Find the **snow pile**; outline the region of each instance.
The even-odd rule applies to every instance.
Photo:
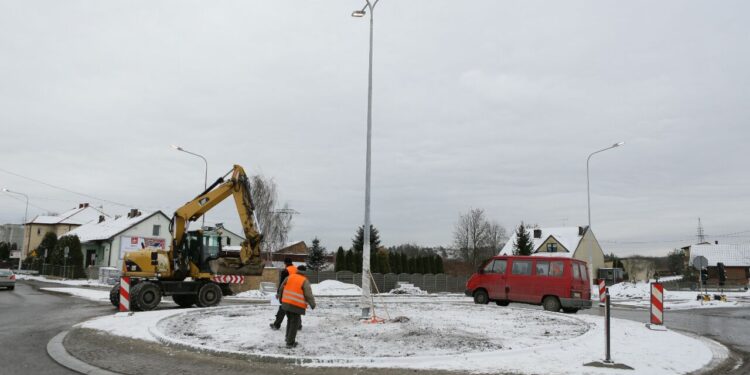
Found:
[[[187,314],[161,321],[153,332],[174,342],[196,347],[274,356],[290,355],[321,358],[328,360],[357,360],[362,357],[379,358],[456,355],[484,352],[506,352],[564,341],[580,336],[589,330],[590,325],[568,315],[550,314],[535,310],[500,308],[496,306],[472,305],[462,307],[434,305],[427,309],[419,305],[405,304],[388,306],[388,314],[392,318],[399,317],[398,322],[383,324],[366,324],[359,321],[359,307],[357,303],[342,302],[323,302],[316,310],[309,310],[303,318],[304,329],[298,336],[299,346],[293,352],[284,347],[283,333],[275,334],[268,329],[268,322],[273,318],[276,308],[268,305],[247,306],[218,309],[190,310]],[[387,319],[386,310],[378,308],[378,315]]]
[[[77,286],[102,287],[111,288],[111,285],[100,283],[99,280],[83,279],[71,279],[65,280],[52,278],[48,278],[44,276],[40,276],[21,274],[16,275],[17,279],[22,280],[29,280],[49,283],[64,284],[62,285]]]
[[[61,293],[70,295],[93,301],[99,302],[104,301],[109,302],[109,291],[102,290],[96,289],[72,288],[41,288],[41,290],[46,291],[57,293]]]
[[[397,294],[418,295],[424,295],[429,293],[409,283],[399,283],[398,287],[394,289],[389,292],[391,294]]]
[[[303,317],[304,330],[298,334],[299,346],[294,349],[285,349],[283,331],[271,331],[267,326],[277,308],[267,305],[238,306],[182,310],[167,310],[111,315],[80,324],[79,327],[95,329],[118,335],[152,341],[157,336],[162,343],[176,344],[217,353],[273,358],[295,360],[296,366],[317,367],[381,368],[458,371],[463,373],[566,374],[609,375],[616,374],[682,374],[694,371],[707,364],[712,358],[712,350],[701,341],[670,331],[650,331],[641,323],[617,319],[612,320],[612,336],[618,344],[612,347],[612,355],[617,361],[635,367],[634,372],[582,366],[587,363],[601,360],[604,330],[602,317],[583,315],[573,316],[536,310],[469,304],[465,305],[435,304],[427,308],[422,304],[405,303],[389,305],[390,317],[408,316],[397,323],[365,324],[359,321],[359,305],[355,302],[336,301],[325,302]]]
[[[314,296],[354,296],[361,295],[362,291],[360,287],[353,284],[349,284],[334,280],[326,280],[318,284],[311,284],[312,291]]]
[[[264,292],[260,290],[247,290],[249,291],[242,292],[228,298],[248,299],[253,300],[271,300],[275,295],[274,293],[270,293]]]
[[[638,283],[634,284],[629,282],[623,282],[610,286],[609,289],[610,297],[613,299],[646,299],[650,298],[650,288],[649,284],[645,283]]]

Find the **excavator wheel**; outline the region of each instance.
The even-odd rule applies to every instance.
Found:
[[[196,304],[200,307],[209,307],[214,306],[219,304],[222,298],[222,291],[218,284],[211,282],[209,282],[202,285],[198,291]]]
[[[114,307],[119,308],[120,292],[120,284],[118,281],[112,288],[109,293],[109,297],[110,301]]]
[[[131,298],[131,309],[135,311],[150,311],[157,307],[161,300],[161,291],[158,285],[148,281],[144,281],[135,285],[131,290],[130,296]]]
[[[179,306],[183,308],[188,308],[197,303],[197,299],[196,295],[173,295],[172,297],[175,303]]]

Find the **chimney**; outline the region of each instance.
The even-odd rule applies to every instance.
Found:
[[[99,215],[98,222],[99,223],[103,222],[105,220],[105,216],[103,215]]]
[[[79,203],[79,204],[78,208],[80,209],[85,208],[89,206],[89,203]]]
[[[133,218],[138,216],[139,214],[138,210],[134,208],[129,211],[127,215],[128,218]]]
[[[533,237],[539,239],[537,238],[541,238],[542,232],[542,230],[540,229],[534,229],[533,233]]]
[[[718,240],[717,241],[716,239],[715,244],[718,245]]]
[[[583,236],[585,231],[585,228],[581,226],[579,226],[578,229],[578,236]]]

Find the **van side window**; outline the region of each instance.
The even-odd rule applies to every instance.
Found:
[[[531,261],[524,261],[514,260],[512,264],[512,268],[511,273],[515,275],[531,275],[532,263]]]
[[[572,263],[573,277],[576,279],[581,279],[580,270],[576,263]]]
[[[484,269],[485,273],[504,274],[505,274],[506,269],[507,265],[507,261],[505,260],[493,260],[492,262],[487,264]]]
[[[579,268],[580,266],[581,279],[585,281],[589,280],[588,279],[588,272],[585,264],[578,264]]]
[[[564,264],[562,261],[553,261],[552,263],[551,261],[551,266],[549,275],[552,276],[557,277],[561,277],[563,276]]]
[[[549,276],[550,262],[546,261],[537,261],[535,271],[537,276]]]

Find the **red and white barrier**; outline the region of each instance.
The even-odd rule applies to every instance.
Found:
[[[656,325],[663,325],[663,293],[664,289],[662,284],[658,283],[651,283],[651,297],[650,320],[651,324]]]
[[[223,283],[240,284],[244,283],[245,279],[245,276],[239,275],[216,275],[212,276],[212,281],[219,283]]]
[[[121,277],[120,282],[120,286],[119,311],[124,312],[130,311],[130,305],[129,301],[130,297],[130,277]]]
[[[605,298],[606,291],[606,287],[605,280],[601,279],[599,281],[599,295],[600,303],[604,305],[605,301],[606,297]]]

